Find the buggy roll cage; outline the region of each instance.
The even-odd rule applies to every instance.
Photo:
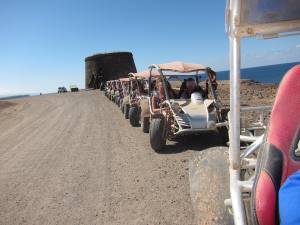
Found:
[[[184,127],[183,126],[176,116],[176,110],[177,106],[173,104],[175,100],[170,98],[167,86],[168,85],[167,80],[172,77],[178,78],[179,76],[194,77],[196,78],[197,85],[199,85],[199,80],[200,72],[204,72],[206,76],[206,80],[209,84],[213,100],[209,104],[209,106],[212,102],[217,103],[218,99],[214,89],[212,86],[212,81],[210,73],[213,72],[209,67],[206,67],[200,64],[194,64],[179,62],[171,62],[173,63],[161,64],[153,64],[149,66],[149,82],[150,86],[148,96],[148,102],[151,115],[155,117],[157,116],[152,107],[151,100],[151,92],[153,88],[151,80],[153,78],[162,78],[163,87],[165,91],[166,98],[160,105],[160,113],[162,113],[164,106],[168,106],[168,110],[174,115],[174,119],[178,126],[178,130],[173,133],[174,136],[190,133],[196,133],[206,131],[213,131],[220,127],[228,126],[227,122],[221,122],[220,112],[221,104],[215,104],[217,112],[218,118],[218,122],[214,124],[214,126],[202,128]],[[208,123],[208,116],[205,121]],[[165,73],[166,72],[173,72],[175,73]],[[206,107],[207,112],[208,114],[208,110]]]
[[[199,82],[199,75],[200,77],[199,71],[204,72],[209,83],[210,89],[212,96],[215,101],[217,100],[217,95],[215,91],[212,87],[212,82],[211,78],[210,73],[212,70],[208,67],[204,67],[203,65],[199,64],[191,64],[180,62],[171,62],[173,63],[159,64],[153,64],[149,66],[150,71],[149,78],[149,84],[151,84],[151,78],[154,77],[164,77],[162,78],[169,77],[187,76],[191,77],[191,75],[185,74],[164,74],[163,71],[177,72],[182,73],[196,73],[195,75],[197,86]],[[170,98],[167,91],[167,85],[165,79],[161,79],[163,80],[163,85],[166,92],[166,100],[170,100]],[[153,69],[156,69],[158,73],[153,74]],[[149,96],[151,95],[150,90],[151,92],[150,87],[149,90]],[[187,68],[184,67],[186,66]]]
[[[267,2],[260,0],[255,1],[251,0],[227,0],[227,4],[225,13],[226,21],[226,31],[229,37],[230,59],[230,101],[229,124],[229,162],[230,184],[230,199],[225,200],[225,204],[232,207],[234,222],[237,225],[243,225],[247,224],[247,220],[243,200],[243,192],[252,192],[253,183],[250,179],[246,181],[240,180],[240,172],[243,162],[248,161],[248,166],[255,168],[256,161],[252,161],[247,157],[260,147],[263,142],[263,136],[253,138],[253,143],[245,150],[243,154],[240,154],[240,141],[247,138],[240,135],[240,113],[249,110],[257,110],[261,111],[271,109],[267,106],[257,107],[248,107],[244,110],[240,105],[240,79],[241,57],[241,38],[246,37],[251,37],[255,36],[259,38],[275,38],[293,35],[300,35],[300,14],[299,12],[300,6],[299,2],[295,1],[288,2],[284,0],[270,1]]]
[[[151,100],[150,102],[151,93],[152,89],[151,91],[152,78],[155,77],[155,78],[162,77],[162,81],[163,85],[165,91],[166,99],[161,105],[161,111],[162,109],[162,105],[167,104],[171,109],[171,104],[166,81],[165,77],[171,77],[186,76],[191,77],[190,73],[197,73],[194,75],[196,78],[196,82],[198,86],[199,80],[199,76],[200,76],[199,72],[204,72],[206,77],[206,80],[208,80],[211,94],[214,101],[214,102],[218,103],[219,107],[219,109],[222,105],[220,101],[218,100],[217,95],[215,91],[212,86],[212,82],[211,78],[210,73],[212,69],[208,67],[206,67],[200,64],[196,64],[186,63],[178,61],[174,62],[163,64],[153,64],[149,66],[149,89],[148,93],[150,113],[154,114],[152,107]],[[173,72],[178,73],[186,73],[184,74],[164,74],[165,71]]]

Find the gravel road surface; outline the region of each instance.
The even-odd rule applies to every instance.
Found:
[[[194,224],[193,212],[189,194],[188,171],[188,162],[195,153],[210,146],[211,138],[203,136],[187,138],[180,142],[170,143],[164,152],[156,153],[149,147],[149,136],[142,133],[141,128],[132,128],[115,104],[111,102],[98,91],[83,91],[76,93],[54,94],[26,98],[12,101],[8,104],[0,104],[0,155],[0,224],[6,225],[25,224],[32,225],[51,224],[74,225],[84,224],[88,225],[99,224],[156,224],[184,225]],[[203,145],[201,140],[206,140]]]

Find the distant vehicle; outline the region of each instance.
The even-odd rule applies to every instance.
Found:
[[[75,85],[70,85],[70,91],[73,92],[78,92],[79,90],[77,86]]]
[[[59,87],[58,89],[58,93],[63,93],[67,92],[67,89],[64,87]]]

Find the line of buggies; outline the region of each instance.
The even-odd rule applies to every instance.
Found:
[[[140,126],[143,132],[150,134],[150,142],[151,146],[155,151],[159,151],[163,150],[167,140],[173,140],[179,136],[207,132],[216,133],[226,143],[228,139],[227,122],[227,116],[228,108],[222,105],[216,90],[217,88],[216,74],[211,68],[198,64],[187,63],[176,61],[171,63],[159,64],[154,64],[149,66],[149,70],[135,73],[129,73],[127,78],[123,78],[116,80],[111,80],[106,82],[105,95],[112,101],[116,103],[124,114],[125,119],[129,119],[130,124],[135,127]]]

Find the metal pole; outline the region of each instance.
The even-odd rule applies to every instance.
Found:
[[[232,204],[235,225],[245,225],[246,223],[244,209],[241,192],[238,182],[240,178],[240,61],[240,38],[235,36],[231,34],[229,38],[230,50],[230,115],[229,131],[230,145],[229,150],[230,172],[230,188]]]
[[[230,166],[235,169],[239,169],[240,159],[240,120],[240,40],[238,37],[230,36],[230,94],[230,118],[231,122],[229,127],[230,147],[229,155],[230,159]]]

